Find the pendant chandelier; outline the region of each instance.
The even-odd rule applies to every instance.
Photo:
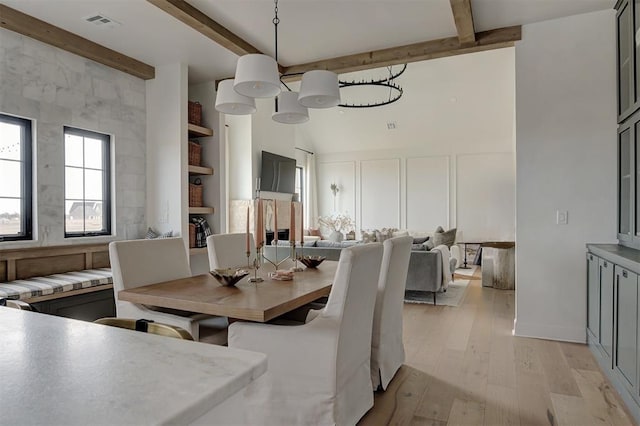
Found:
[[[407,64],[403,64],[403,66],[397,71],[391,66],[386,67],[387,75],[380,78],[372,78],[368,80],[363,79],[358,81],[354,80],[339,80],[339,87],[342,89],[365,87],[372,89],[377,89],[387,93],[386,97],[374,98],[365,102],[361,100],[358,101],[349,99],[349,95],[347,92],[347,100],[342,100],[339,106],[345,108],[371,108],[388,105],[398,101],[404,93],[403,88],[395,81],[407,70]]]
[[[275,59],[265,54],[247,54],[239,58],[236,67],[235,78],[219,82],[215,106],[216,110],[225,114],[240,115],[252,114],[256,111],[255,98],[270,98],[276,96],[274,111],[271,117],[274,121],[287,124],[296,124],[305,122],[309,120],[308,108],[331,108],[340,104],[340,92],[337,74],[326,70],[317,70],[309,71],[303,74],[299,93],[291,90],[280,78],[295,74],[285,74],[281,76],[278,69],[278,25],[280,21],[278,17],[278,0],[274,0],[275,6],[273,19],[275,38]],[[281,86],[285,87],[287,91],[281,91]]]

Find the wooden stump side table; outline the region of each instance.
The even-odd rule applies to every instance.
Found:
[[[508,290],[515,289],[515,242],[486,242],[481,245],[483,250],[482,257],[482,286]]]

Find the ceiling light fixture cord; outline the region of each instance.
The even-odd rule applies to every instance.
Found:
[[[298,124],[309,120],[308,108],[322,109],[336,107],[340,101],[340,94],[337,74],[328,70],[314,70],[308,71],[303,74],[299,93],[291,90],[282,80],[281,68],[278,64],[278,26],[280,22],[278,15],[278,0],[274,0],[274,15],[272,22],[274,26],[275,58],[262,53],[250,53],[242,56],[237,60],[235,78],[225,80],[219,84],[216,96],[216,110],[227,114],[244,115],[256,112],[255,99],[275,97],[275,106],[272,120],[287,124]],[[283,85],[287,90],[283,90]]]
[[[278,61],[278,25],[280,22],[280,20],[278,16],[278,0],[274,0],[274,17],[272,21],[274,25],[275,41],[275,59],[277,63]]]
[[[274,17],[272,21],[274,25],[275,43],[275,59],[278,63],[278,25],[280,22],[278,15],[278,0],[274,0],[275,7],[274,8]],[[282,74],[280,77],[280,81],[283,86],[289,91],[292,89],[283,81],[283,77],[297,75],[301,75],[304,73],[295,73],[293,74]],[[276,101],[276,109],[277,107],[277,99]]]
[[[276,63],[278,63],[278,25],[280,21],[278,14],[278,0],[274,0],[274,17],[272,21],[274,28],[275,59]],[[274,110],[276,113],[279,112],[278,98],[277,95],[274,99]],[[282,79],[281,75],[279,79],[282,84]]]

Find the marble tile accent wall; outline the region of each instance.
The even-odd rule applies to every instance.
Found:
[[[34,120],[34,243],[0,243],[0,249],[33,245],[54,245],[72,243],[83,243],[143,237],[146,227],[145,207],[146,185],[145,156],[146,148],[146,115],[145,82],[141,79],[7,30],[0,29],[0,112]],[[64,189],[63,126],[80,128],[112,135],[112,193],[115,210],[115,220],[112,224],[113,237],[100,237],[64,239]]]

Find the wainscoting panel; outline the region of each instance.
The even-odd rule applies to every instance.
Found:
[[[461,155],[457,157],[457,227],[462,233],[462,241],[498,241],[502,240],[511,241],[515,240],[515,153],[488,153],[482,154]]]
[[[372,160],[362,161],[360,165],[361,215],[360,225],[362,229],[368,229],[388,227],[400,228],[400,160],[396,159]]]
[[[337,213],[347,214],[353,219],[355,219],[356,209],[356,174],[355,170],[356,164],[353,160],[343,162],[331,162],[319,163],[317,173],[319,213],[322,216]],[[335,197],[330,188],[332,183],[337,184],[339,189]]]
[[[408,158],[406,164],[406,174],[407,196],[406,206],[407,218],[407,230],[433,231],[438,226],[448,227],[449,221],[449,156],[437,156],[435,157],[424,157]]]

